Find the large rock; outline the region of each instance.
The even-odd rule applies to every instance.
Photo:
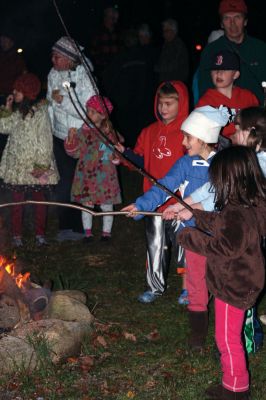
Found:
[[[50,299],[49,303],[44,315],[44,318],[60,319],[66,321],[85,321],[88,323],[92,323],[93,317],[86,305],[77,300],[73,297],[67,295],[61,294],[52,295]]]
[[[16,325],[20,320],[20,314],[17,302],[9,296],[2,294],[0,297],[0,327],[4,329],[11,329],[15,327]]]
[[[91,326],[94,318],[85,304],[86,296],[82,292],[76,291],[61,291],[52,293],[49,303],[44,312],[43,319],[26,323],[21,318],[18,325],[7,335],[3,335],[0,339],[0,371],[4,373],[16,371],[18,368],[22,367],[29,371],[37,367],[39,359],[38,352],[40,341],[44,340],[49,350],[47,356],[49,356],[52,362],[56,363],[68,357],[78,355],[81,349],[81,345],[85,337],[89,335],[92,330]],[[9,314],[8,321],[11,317],[12,323],[18,319],[18,315],[14,311],[14,315]]]
[[[59,295],[64,295],[75,299],[79,301],[84,304],[86,304],[87,298],[86,293],[83,292],[79,290],[60,290],[52,292],[52,297],[55,297]]]
[[[56,319],[48,319],[44,320],[36,321],[20,326],[10,333],[10,335],[15,336],[28,342],[28,337],[31,337],[33,341],[39,336],[46,341],[50,351],[51,360],[55,363],[68,357],[78,355],[81,349],[81,345],[85,336],[91,333],[92,329],[90,325],[86,321],[76,322],[64,321]]]
[[[30,371],[36,368],[38,364],[36,354],[32,346],[28,342],[25,338],[7,335],[0,338],[0,369],[1,373],[9,373],[14,372],[23,367],[25,370]]]

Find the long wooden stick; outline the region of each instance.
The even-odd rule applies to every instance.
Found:
[[[65,207],[77,209],[88,213],[95,217],[111,215],[123,215],[127,216],[131,214],[134,215],[156,216],[162,216],[162,213],[158,212],[142,211],[135,211],[131,213],[127,211],[114,211],[100,212],[96,212],[86,207],[73,204],[57,202],[47,201],[26,200],[21,202],[16,202],[4,203],[0,204],[0,208],[2,208],[19,205],[38,204]]]

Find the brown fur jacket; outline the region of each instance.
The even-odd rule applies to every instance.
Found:
[[[264,258],[261,249],[261,239],[266,233],[266,201],[262,201],[256,206],[248,207],[248,206],[228,204],[221,212],[210,212],[195,210],[194,215],[196,222],[197,228],[186,228],[182,230],[178,237],[178,241],[184,248],[206,256],[207,258],[207,271],[206,275],[207,285],[210,292],[215,297],[229,304],[241,309],[247,309],[253,306],[264,285],[265,270],[264,265]]]

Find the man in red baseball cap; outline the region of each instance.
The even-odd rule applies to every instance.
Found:
[[[219,6],[219,11],[221,26],[224,30],[224,36],[206,46],[201,56],[199,71],[199,87],[200,97],[204,94],[206,90],[213,87],[209,73],[211,61],[218,52],[226,50],[236,53],[240,59],[240,76],[236,82],[237,86],[247,89],[254,93],[262,105],[264,101],[264,93],[261,84],[261,82],[266,80],[266,43],[250,36],[246,33],[247,19],[247,15],[248,11],[247,6],[244,0],[221,0]]]
[[[219,13],[221,20],[221,27],[225,30],[225,34],[228,39],[236,43],[240,43],[243,41],[245,33],[245,28],[247,24],[247,7],[244,0],[222,0],[219,6]]]

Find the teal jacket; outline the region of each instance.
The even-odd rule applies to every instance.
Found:
[[[266,43],[260,40],[247,35],[246,36],[241,44],[237,44],[229,40],[224,36],[206,46],[202,53],[200,62],[198,79],[199,85],[199,95],[202,96],[208,88],[214,88],[210,74],[210,64],[216,54],[222,50],[229,50],[237,53],[240,58],[240,77],[235,82],[237,86],[247,89],[254,93],[259,100],[261,105],[263,105],[264,99],[264,93],[261,84],[262,81],[266,81]]]

